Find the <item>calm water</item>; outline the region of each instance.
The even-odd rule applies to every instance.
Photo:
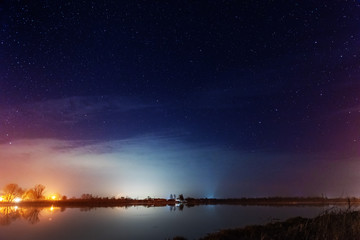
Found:
[[[103,208],[91,209],[69,208],[64,209],[56,208],[45,208],[41,209],[31,208],[0,208],[0,239],[15,240],[25,240],[34,239],[41,240],[104,239],[166,239],[178,236],[183,236],[189,239],[195,239],[220,229],[239,227],[254,224],[263,224],[275,219],[283,220],[294,216],[313,217],[324,211],[326,207],[289,207],[243,206],[219,205],[215,206],[201,206],[189,208],[185,207],[182,211],[178,208],[163,207],[149,208],[143,206],[124,208]]]

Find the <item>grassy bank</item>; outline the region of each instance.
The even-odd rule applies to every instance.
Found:
[[[326,212],[315,218],[309,219],[307,218],[297,217],[289,219],[283,222],[270,223],[265,225],[260,225],[248,226],[243,228],[223,230],[218,232],[209,234],[200,240],[233,240],[237,239],[246,240],[281,240],[285,239],[290,240],[301,240],[305,239],[310,240],[314,240],[333,239],[337,240],[344,239],[360,239],[360,212],[356,211],[332,211],[330,212]]]

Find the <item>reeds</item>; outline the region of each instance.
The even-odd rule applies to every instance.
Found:
[[[200,240],[233,240],[237,239],[246,240],[281,240],[285,239],[292,240],[318,240],[331,239],[335,240],[346,239],[360,239],[360,212],[347,210],[331,210],[323,213],[317,217],[311,219],[299,217],[292,218],[282,222],[271,223],[264,225],[259,225],[249,226],[244,228],[224,230],[210,234]]]

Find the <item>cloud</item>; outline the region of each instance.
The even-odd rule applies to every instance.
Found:
[[[214,193],[217,179],[221,175],[226,173],[227,164],[221,164],[222,159],[234,160],[235,156],[233,152],[224,150],[211,146],[190,145],[179,141],[178,136],[152,136],[148,135],[135,138],[130,138],[125,140],[105,141],[72,141],[51,139],[15,140],[12,145],[0,144],[0,162],[2,166],[0,170],[0,185],[4,185],[9,182],[16,182],[28,188],[37,183],[42,183],[51,188],[66,194],[77,195],[86,192],[105,195],[113,195],[122,194],[134,197],[160,196],[167,197],[170,193],[179,192],[195,195],[203,196],[210,192]]]
[[[88,96],[84,97],[78,96],[72,97],[58,99],[53,99],[40,102],[29,103],[14,107],[7,111],[8,114],[13,114],[13,116],[17,116],[33,118],[39,121],[44,121],[59,122],[63,124],[80,122],[86,117],[92,117],[99,114],[107,114],[119,112],[126,112],[138,110],[155,107],[155,105],[143,103],[139,99],[128,97],[93,96]]]
[[[87,136],[93,132],[95,134],[105,132],[102,128],[103,124],[107,124],[111,122],[113,128],[116,123],[113,120],[126,118],[126,122],[133,121],[139,112],[153,112],[155,108],[160,106],[145,102],[137,98],[116,96],[78,96],[58,99],[51,99],[43,101],[10,106],[2,106],[0,110],[0,142],[12,140],[15,138],[64,138],[71,136],[76,139],[85,135]]]
[[[248,197],[281,195],[285,196],[304,196],[326,194],[333,196],[339,196],[343,193],[350,195],[356,195],[357,188],[355,182],[360,181],[358,158],[343,159],[321,155],[303,155],[287,153],[259,152],[250,152],[238,150],[231,150],[218,145],[191,143],[187,142],[185,137],[168,134],[150,134],[121,140],[101,141],[75,141],[52,139],[32,139],[16,140],[11,144],[0,144],[0,187],[10,182],[15,182],[24,187],[30,187],[35,184],[40,183],[44,184],[52,191],[58,191],[69,196],[91,193],[109,196],[118,195],[136,197],[145,197],[149,196],[166,197],[173,193],[182,193],[187,196],[204,197]]]

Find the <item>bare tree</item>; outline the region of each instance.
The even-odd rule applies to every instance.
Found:
[[[41,184],[38,184],[34,186],[32,190],[33,190],[34,198],[35,200],[39,200],[44,198],[44,194],[45,186]]]
[[[19,187],[18,184],[11,183],[11,184],[6,185],[3,190],[4,192],[4,200],[8,202],[12,202],[16,197],[21,197],[23,195],[24,191],[24,190]]]
[[[34,190],[32,189],[28,189],[30,190],[26,190],[22,197],[24,198],[22,199],[29,200],[33,200],[35,199],[34,195],[35,197]]]
[[[32,188],[26,191],[23,196],[24,199],[37,200],[45,199],[44,198],[44,194],[45,186],[41,184],[37,184]]]
[[[82,194],[81,197],[81,199],[86,199],[87,200],[92,199],[95,197],[91,194]]]

